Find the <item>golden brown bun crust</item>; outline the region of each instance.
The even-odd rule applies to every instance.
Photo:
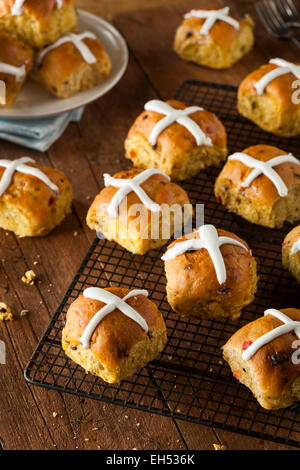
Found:
[[[3,32],[0,32],[0,61],[17,67],[25,65],[27,75],[29,73],[33,65],[33,50],[29,47],[25,45],[22,41],[18,40],[16,36],[7,34]],[[0,73],[0,80],[5,81],[6,87],[6,96],[7,106],[11,105],[15,98],[23,82],[17,82],[14,75],[4,73]]]
[[[272,206],[280,197],[276,188],[272,181],[265,175],[261,175],[252,182],[248,188],[242,188],[241,185],[253,170],[237,160],[227,160],[227,161],[223,169],[218,178],[218,182],[230,180],[232,184],[232,190],[237,192],[241,191],[250,199],[261,201],[262,204]],[[265,145],[256,145],[243,150],[243,153],[247,154],[256,159],[262,161],[268,161],[278,156],[285,155],[287,152],[276,147]],[[300,173],[300,165],[292,163],[283,163],[276,166],[276,171],[289,189],[291,187],[295,184],[299,183]]]
[[[22,11],[27,14],[34,16],[37,20],[46,20],[50,18],[51,14],[56,7],[56,0],[26,0],[22,7]],[[0,3],[0,17],[11,13],[11,8],[14,6],[15,0],[2,0]],[[74,0],[63,0],[63,4],[68,4],[72,5]]]
[[[153,201],[158,204],[168,204],[166,205],[189,203],[189,199],[187,194],[183,188],[176,184],[168,180],[166,176],[159,174],[155,174],[149,178],[143,183],[140,186]],[[91,206],[87,217],[89,221],[90,215],[97,213],[97,215],[107,215],[107,211],[106,209],[118,189],[112,186],[109,186],[102,189],[100,193],[96,197]],[[127,203],[127,208],[129,208],[134,204],[141,204],[141,201],[135,192],[131,191],[120,205],[120,211]],[[127,179],[132,179],[142,171],[132,167],[132,169],[119,172],[114,175],[114,178]],[[129,220],[135,218],[133,215]],[[148,213],[150,216],[150,212],[148,209]]]
[[[247,382],[251,376],[252,391],[262,406],[268,409],[275,408],[282,408],[290,405],[296,400],[296,396],[290,396],[290,392],[286,393],[289,389],[291,385],[300,375],[300,364],[293,364],[291,356],[295,349],[292,349],[292,344],[297,339],[296,335],[292,332],[281,336],[259,349],[253,357],[248,361],[242,360],[243,344],[248,341],[254,342],[255,340],[268,332],[282,325],[281,321],[271,315],[267,315],[247,324],[236,332],[223,347],[224,356],[232,367],[231,359],[235,358],[234,366],[239,365],[238,369],[233,371],[236,377],[240,377],[240,381],[251,387]],[[295,308],[289,308],[280,310],[295,321],[300,321],[300,310]],[[276,365],[272,359],[273,354],[278,354],[282,359]],[[300,400],[300,388],[297,395]],[[243,368],[247,371],[243,373]]]
[[[112,218],[108,215],[107,208],[118,189],[112,186],[106,187],[97,195],[90,208],[87,215],[87,223],[89,227],[103,233],[108,240],[113,240],[134,254],[144,254],[151,249],[155,249],[167,243],[174,232],[174,227],[179,227],[192,216],[192,208],[187,194],[181,187],[174,183],[171,183],[166,176],[159,174],[155,174],[142,183],[141,187],[150,198],[154,202],[162,206],[162,210],[158,217],[143,206],[145,210],[136,213],[137,206],[142,204],[138,196],[133,191],[129,193],[119,206],[118,218]],[[113,176],[117,178],[131,179],[141,172],[134,168],[128,171],[123,171]],[[137,216],[141,217],[137,225]]]
[[[217,21],[211,29],[208,35],[210,39],[219,44],[225,49],[229,48],[231,44],[234,39],[239,33],[239,31],[231,25],[223,21]],[[205,40],[207,37],[207,35],[200,34],[201,28],[205,21],[205,19],[195,17],[185,18],[181,26],[181,33],[183,37],[191,32],[200,40]],[[244,19],[239,21],[240,26],[246,23]],[[205,9],[208,10],[213,10],[211,9]]]
[[[187,316],[192,316],[189,312],[193,312],[193,306],[201,299],[201,305],[205,310],[205,304],[207,304],[207,318],[215,316],[213,311],[208,314],[209,310],[209,305],[211,302],[224,304],[232,306],[232,316],[237,317],[240,313],[241,307],[248,298],[253,296],[256,286],[256,263],[250,252],[246,242],[234,234],[218,228],[218,235],[230,237],[243,243],[248,250],[229,244],[224,244],[221,248],[221,252],[223,256],[226,268],[227,276],[226,282],[220,286],[218,281],[213,263],[206,249],[187,252],[165,262],[165,266],[167,279],[167,289],[168,301],[174,310]],[[176,244],[190,238],[199,238],[199,233],[196,231],[191,234],[181,237],[170,244],[168,248],[169,249]],[[226,315],[218,315],[216,311],[215,317],[220,316],[230,316],[230,314]]]
[[[293,73],[289,73],[281,76],[270,82],[266,88],[264,93],[272,97],[280,106],[292,112],[296,109],[299,109],[300,105],[292,103],[291,95],[295,89],[291,86],[296,79]],[[238,94],[239,100],[243,94],[257,95],[257,91],[254,87],[255,84],[269,72],[279,67],[274,64],[266,64],[249,74],[241,83],[239,87]],[[300,65],[300,63],[296,63],[296,65]]]
[[[14,4],[14,0],[2,0],[0,3],[0,29],[5,31],[11,34],[15,34],[25,42],[38,50],[53,43],[64,34],[70,31],[75,31],[77,23],[77,15],[72,0],[64,0],[61,8],[56,8],[56,0],[26,0],[22,8],[22,15],[11,15],[11,8]]]
[[[135,344],[147,337],[147,333],[135,322],[116,309],[102,320],[94,332],[91,339],[90,345],[90,349],[99,360],[109,370],[115,369],[120,363],[122,359],[128,354]],[[66,324],[63,333],[63,342],[69,343],[75,346],[81,345],[79,339],[82,335],[90,320],[99,310],[106,305],[102,302],[87,298],[82,295],[71,304],[67,313]],[[150,333],[154,329],[165,330],[164,321],[155,304],[142,294],[134,297],[129,298],[126,302],[144,318],[148,325]],[[122,298],[131,291],[129,289],[119,287],[104,289]]]
[[[161,149],[161,153],[169,154],[178,153],[178,158],[197,146],[195,139],[191,133],[183,126],[175,122],[161,133],[157,140],[157,146]],[[226,147],[226,133],[224,127],[215,114],[203,110],[189,115],[201,128],[206,135],[211,138],[213,145],[221,147]],[[140,134],[148,140],[154,127],[164,116],[164,115],[151,111],[144,110],[138,117],[129,131],[128,138],[131,138],[133,135]],[[175,100],[168,100],[167,103],[176,109],[184,109],[188,106],[182,102]],[[177,149],[181,151],[176,152]]]
[[[45,80],[49,79],[49,81],[54,82],[57,80],[59,82],[67,79],[73,73],[79,70],[86,62],[77,48],[71,42],[67,42],[52,50],[44,57],[41,65],[39,68],[39,73],[43,75]],[[102,43],[98,40],[86,38],[83,41],[88,47],[98,61],[107,60],[108,57],[105,51]]]
[[[1,219],[1,211],[6,211],[13,207],[20,214],[25,217],[28,223],[27,229],[21,222],[16,226],[4,226],[3,228],[10,230],[14,230],[19,236],[37,236],[44,235],[54,228],[71,209],[72,195],[72,189],[69,181],[65,175],[60,171],[56,169],[48,167],[44,167],[30,163],[28,165],[40,169],[54,184],[58,186],[58,191],[53,191],[50,187],[34,176],[16,171],[13,176],[11,185],[0,198],[0,221]],[[6,168],[0,166],[0,180]]]
[[[110,59],[104,48],[103,44],[97,39],[85,38],[83,41],[97,59],[96,64],[88,64],[84,59],[79,51],[72,42],[67,42],[53,49],[46,54],[41,64],[34,69],[32,74],[33,78],[45,85],[49,90],[57,96],[62,98],[66,98],[78,92],[91,87],[104,81],[110,73],[111,67]]]

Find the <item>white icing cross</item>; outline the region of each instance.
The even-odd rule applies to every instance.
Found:
[[[200,34],[207,35],[211,29],[218,20],[223,21],[229,24],[239,31],[240,27],[240,23],[228,15],[230,10],[229,6],[221,9],[217,10],[192,10],[188,13],[184,15],[185,19],[192,17],[205,18],[205,21],[200,31]]]
[[[175,122],[176,122],[185,127],[194,137],[198,146],[203,145],[212,146],[212,141],[202,130],[198,124],[188,116],[191,114],[200,111],[204,109],[197,106],[188,107],[182,110],[174,108],[168,104],[160,100],[151,100],[145,104],[144,109],[148,111],[153,111],[166,116],[158,122],[154,127],[150,135],[149,141],[152,146],[155,146],[159,136],[164,130]]]
[[[280,311],[275,309],[269,309],[264,312],[264,315],[271,315],[275,317],[284,323],[284,325],[280,326],[260,337],[256,340],[243,352],[242,357],[243,360],[247,360],[251,359],[254,354],[261,348],[272,341],[279,337],[292,331],[294,331],[298,338],[300,339],[300,322],[291,320],[289,317]]]
[[[78,50],[84,59],[88,64],[92,64],[97,62],[96,58],[89,48],[83,41],[85,38],[96,39],[98,38],[93,33],[89,32],[83,32],[85,33],[78,34],[70,33],[64,36],[50,46],[41,51],[38,57],[38,64],[40,64],[47,53],[63,44],[71,41]]]
[[[30,162],[35,164],[35,161],[28,157],[24,157],[19,159],[11,161],[12,160],[0,160],[0,167],[5,167],[6,169],[4,172],[0,181],[0,198],[10,185],[13,175],[16,171],[20,172],[34,176],[42,181],[47,185],[54,191],[58,191],[58,187],[50,181],[50,180],[42,171],[35,167],[27,165],[25,164]]]
[[[26,0],[16,0],[14,3],[14,4],[11,9],[11,14],[15,16],[22,15],[22,9],[24,4]],[[56,6],[58,9],[62,7],[62,0],[56,0]]]
[[[147,209],[153,212],[159,212],[161,209],[160,205],[152,201],[146,193],[140,186],[144,182],[152,176],[156,174],[160,174],[166,177],[170,182],[170,179],[163,171],[154,169],[149,169],[142,172],[133,178],[131,179],[124,179],[111,177],[109,174],[104,174],[104,182],[106,187],[111,186],[121,188],[115,194],[112,199],[107,209],[109,216],[114,218],[118,216],[118,208],[120,204],[123,200],[130,192],[134,191],[140,199]]]
[[[85,298],[88,298],[100,301],[106,303],[107,305],[98,311],[93,317],[88,324],[79,340],[85,349],[89,348],[91,337],[99,324],[105,317],[116,309],[120,310],[124,315],[130,318],[141,326],[147,333],[149,329],[147,323],[139,313],[126,303],[129,298],[140,295],[148,297],[148,290],[133,290],[126,295],[125,297],[121,298],[104,289],[95,287],[91,287],[84,290],[83,294]]]
[[[214,266],[219,284],[223,284],[226,280],[227,276],[225,263],[221,252],[220,247],[225,244],[231,244],[242,248],[248,251],[244,244],[232,238],[224,236],[219,237],[216,228],[212,225],[204,225],[199,228],[199,239],[194,238],[182,242],[178,242],[163,255],[162,260],[170,260],[188,251],[195,251],[203,249],[207,250]]]
[[[291,251],[290,250],[290,255],[293,255],[299,252],[300,250],[300,237],[293,245]]]
[[[246,179],[241,185],[243,187],[249,187],[252,182],[260,175],[263,174],[269,178],[272,181],[281,197],[284,197],[288,195],[288,189],[286,185],[282,179],[279,175],[272,167],[279,165],[283,163],[291,163],[300,164],[300,161],[291,154],[279,156],[265,162],[256,159],[244,153],[238,152],[228,157],[228,160],[237,160],[241,162],[250,168],[255,168],[249,175]]]
[[[270,59],[269,63],[279,66],[269,72],[258,81],[254,86],[258,94],[259,95],[263,95],[264,91],[268,84],[280,76],[285,75],[290,73],[294,74],[296,78],[300,79],[300,66],[295,64],[291,62],[286,61],[283,59],[275,58],[277,59]]]
[[[26,68],[24,64],[18,67],[2,62],[0,62],[0,73],[8,74],[10,75],[14,75],[16,79],[17,82],[19,82],[23,80],[25,78],[26,74]]]

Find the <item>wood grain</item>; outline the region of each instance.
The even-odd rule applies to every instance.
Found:
[[[0,323],[0,339],[5,341],[7,349],[7,365],[0,365],[0,446],[5,449],[204,449],[213,449],[213,443],[225,443],[229,449],[284,449],[289,447],[233,434],[186,422],[177,422],[171,419],[30,386],[23,379],[23,369],[77,269],[94,236],[84,223],[90,201],[103,185],[103,172],[113,173],[129,166],[124,157],[123,143],[131,123],[142,108],[146,100],[155,96],[171,97],[182,82],[190,77],[223,83],[237,84],[244,75],[271,56],[283,55],[292,60],[296,58],[296,49],[285,42],[271,39],[260,26],[257,30],[257,45],[254,51],[229,71],[217,72],[197,67],[179,60],[172,50],[174,32],[182,17],[182,13],[193,6],[208,6],[208,1],[153,0],[77,0],[76,5],[112,20],[126,38],[131,52],[130,62],[125,76],[115,89],[96,102],[87,107],[80,123],[70,125],[64,134],[47,153],[29,152],[39,163],[52,165],[64,171],[70,179],[74,190],[73,212],[51,235],[38,239],[17,239],[13,234],[0,231],[0,299],[10,305],[16,316],[14,322]],[[20,157],[29,151],[1,140],[0,157]],[[20,278],[29,267],[37,273],[37,283],[33,286],[24,285]],[[238,2],[239,13],[251,9],[252,2]],[[20,318],[17,314],[23,309],[31,310],[28,316]]]

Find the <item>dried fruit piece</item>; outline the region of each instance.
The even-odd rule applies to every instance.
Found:
[[[249,341],[245,341],[242,346],[242,349],[245,350],[253,343],[250,339]]]

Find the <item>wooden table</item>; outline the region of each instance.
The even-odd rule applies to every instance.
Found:
[[[131,124],[148,99],[158,96],[164,99],[172,97],[183,80],[192,78],[237,85],[247,73],[272,57],[282,57],[293,61],[299,57],[299,51],[290,43],[274,39],[266,34],[252,8],[253,1],[231,2],[233,10],[240,14],[250,11],[257,23],[255,49],[229,71],[212,71],[179,60],[172,50],[173,35],[185,11],[193,7],[202,7],[210,5],[208,1],[188,0],[182,5],[179,1],[143,0],[120,1],[78,0],[77,5],[108,17],[126,38],[130,51],[130,62],[125,76],[116,88],[98,101],[88,106],[80,123],[70,125],[63,136],[44,154],[26,150],[18,146],[1,141],[0,157],[19,157],[29,154],[41,164],[52,165],[64,171],[71,181],[74,189],[73,213],[49,236],[41,238],[18,239],[11,233],[0,231],[0,299],[9,304],[16,315],[14,322],[0,322],[0,339],[5,341],[7,349],[7,365],[0,365],[0,447],[8,449],[213,449],[213,443],[226,444],[229,449],[287,449],[288,447],[211,428],[88,400],[27,385],[23,377],[23,370],[49,320],[56,308],[95,235],[86,225],[85,218],[91,200],[103,185],[103,172],[113,173],[129,166],[124,158],[123,142]],[[38,277],[37,284],[29,287],[20,280],[27,269],[34,269]],[[23,309],[29,309],[31,314],[22,318],[17,315]],[[156,6],[142,11],[135,8],[144,6]],[[216,0],[215,4],[221,7],[225,3]]]

